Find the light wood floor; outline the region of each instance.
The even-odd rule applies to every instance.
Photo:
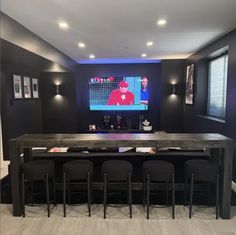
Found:
[[[91,218],[87,217],[87,210],[86,206],[72,206],[68,207],[68,215],[65,219],[62,215],[62,205],[57,205],[53,210],[50,218],[46,218],[46,207],[42,205],[38,207],[26,207],[26,218],[18,217],[13,217],[11,211],[11,205],[0,204],[0,225],[0,235],[87,235],[153,235],[209,235],[236,235],[236,207],[232,207],[232,219],[228,220],[215,220],[214,208],[198,208],[194,207],[194,215],[192,219],[188,219],[188,210],[182,206],[176,206],[176,219],[172,220],[170,216],[170,208],[155,209],[151,209],[151,219],[146,221],[144,209],[141,205],[134,205],[133,219],[128,219],[128,211],[127,207],[121,208],[108,208],[108,218],[103,220],[103,210],[102,205],[93,205],[92,214]]]

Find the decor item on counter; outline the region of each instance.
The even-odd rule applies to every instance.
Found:
[[[157,153],[157,148],[153,147],[136,147],[136,152],[141,152],[153,154]]]
[[[104,125],[105,129],[110,129],[110,116],[109,115],[105,115],[104,118]]]
[[[33,98],[39,98],[39,94],[38,83],[38,79],[34,78],[32,78],[32,90]]]
[[[191,64],[187,66],[186,77],[186,89],[185,104],[189,104],[192,105],[193,103],[193,99],[194,95],[193,91],[194,79],[194,64]]]
[[[96,130],[96,125],[92,124],[89,125],[89,130],[92,131]]]
[[[146,118],[143,122],[143,130],[146,131],[151,131],[152,130],[152,126],[150,126],[150,123]]]
[[[13,85],[14,95],[14,99],[21,99],[23,98],[22,93],[22,83],[21,76],[17,75],[13,75]]]
[[[51,148],[48,152],[67,152],[67,151],[69,147],[55,147]]]
[[[24,90],[24,98],[31,98],[31,87],[30,78],[29,77],[25,77],[23,78]]]
[[[142,124],[143,120],[144,117],[142,113],[140,116],[139,114],[139,130],[142,130],[142,126],[143,128]]]
[[[121,129],[122,125],[122,116],[121,115],[117,115],[116,118],[116,127],[117,129]]]

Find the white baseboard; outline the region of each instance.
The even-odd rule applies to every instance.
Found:
[[[236,192],[236,182],[232,181],[232,182],[231,186],[233,191],[234,191],[235,194]]]

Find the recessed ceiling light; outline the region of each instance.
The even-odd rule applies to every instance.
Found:
[[[94,59],[95,57],[96,56],[92,54],[88,57],[91,59]]]
[[[140,56],[145,57],[148,55],[144,53]]]
[[[59,22],[59,27],[64,30],[70,29],[69,28],[69,27],[68,23],[67,23],[63,21],[64,22]]]
[[[81,42],[79,42],[78,45],[80,48],[85,48],[86,47],[85,43]]]
[[[149,47],[153,46],[153,42],[151,41],[149,41],[145,44]]]
[[[157,23],[159,26],[163,26],[166,25],[166,20],[164,19],[159,19],[157,22]]]

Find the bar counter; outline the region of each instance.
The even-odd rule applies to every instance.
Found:
[[[11,179],[12,189],[13,213],[14,216],[22,216],[22,209],[20,189],[20,154],[24,152],[24,161],[28,161],[32,159],[32,148],[37,147],[114,147],[174,147],[199,149],[206,148],[211,150],[211,158],[221,164],[220,181],[220,215],[222,219],[230,219],[231,195],[232,165],[233,153],[233,140],[222,135],[214,133],[194,134],[173,134],[161,133],[146,134],[142,133],[128,134],[125,133],[121,134],[26,134],[14,139],[10,140]]]

